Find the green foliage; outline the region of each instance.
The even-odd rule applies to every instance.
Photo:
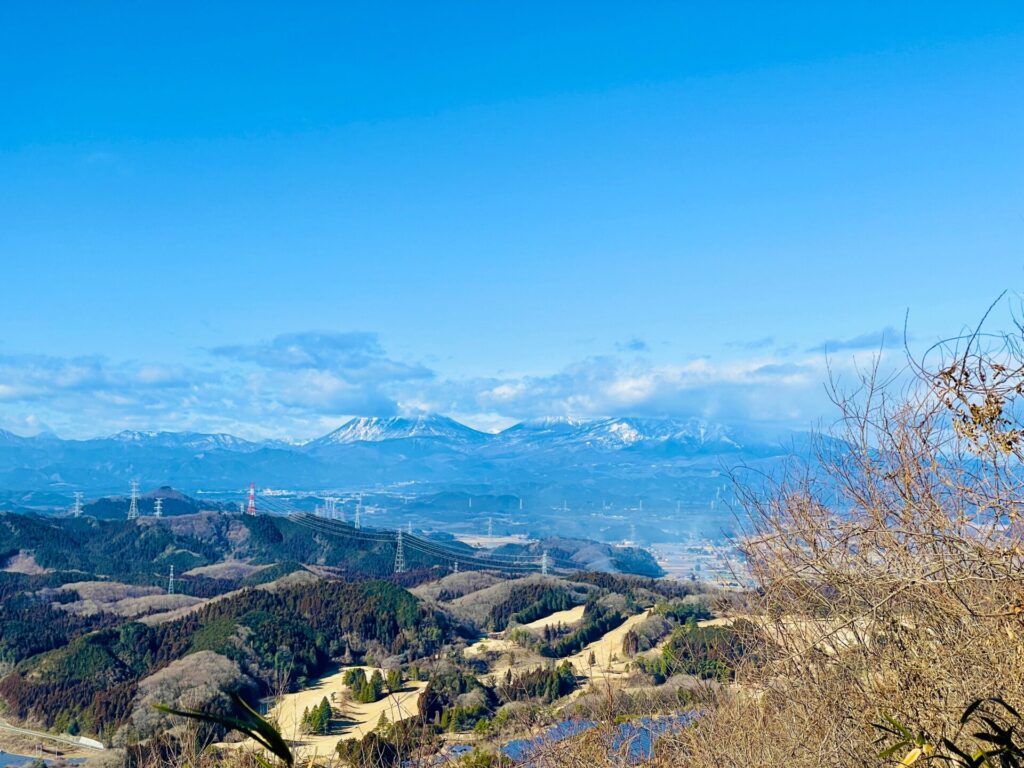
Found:
[[[526,624],[558,611],[568,610],[574,604],[570,592],[563,586],[540,584],[530,584],[517,587],[506,601],[491,608],[489,625],[496,631],[502,630],[510,623]]]
[[[456,669],[451,671],[433,675],[421,694],[419,700],[419,715],[424,722],[435,723],[441,730],[461,731],[471,729],[478,720],[491,714],[497,701],[493,691],[481,683],[476,677],[461,670]],[[477,703],[462,706],[457,705],[459,698],[472,693]]]
[[[541,667],[514,675],[511,670],[507,671],[502,683],[497,690],[498,695],[505,701],[540,699],[548,704],[574,691],[577,687],[577,680],[574,668],[570,662],[564,661],[557,666]]]
[[[238,662],[244,672],[268,689],[281,673],[292,682],[317,675],[344,644],[394,654],[428,655],[441,646],[449,631],[444,617],[421,606],[411,594],[393,584],[380,582],[322,582],[274,591],[251,589],[209,604],[182,618],[150,627],[133,621],[78,637],[64,647],[34,657],[0,681],[0,695],[15,717],[36,719],[49,727],[62,715],[75,720],[88,732],[97,733],[107,725],[119,727],[130,716],[138,681],[189,653],[204,649],[221,653]],[[385,683],[379,674],[356,697],[367,702],[379,699]]]
[[[397,668],[388,670],[385,681],[386,686],[389,692],[393,693],[399,691],[402,686],[402,675],[401,670]]]
[[[461,757],[456,764],[460,768],[510,768],[515,764],[512,760],[500,752],[491,752],[478,747],[473,749],[470,753]]]
[[[303,733],[319,735],[327,735],[330,730],[330,724],[333,713],[328,700],[325,696],[317,707],[312,709],[306,708],[303,713],[300,723],[300,728]]]
[[[395,745],[375,731],[369,733],[360,740],[356,739],[344,739],[339,741],[336,747],[337,755],[342,763],[353,768],[390,768],[398,763],[398,751]]]
[[[689,601],[677,600],[657,603],[653,609],[655,613],[663,615],[667,618],[682,623],[690,621],[699,621],[712,618],[712,614],[704,602],[694,601],[692,597]]]
[[[602,572],[581,572],[573,575],[574,581],[592,584],[606,591],[631,596],[641,592],[657,595],[671,600],[683,598],[694,593],[694,588],[690,585],[682,582],[652,578],[621,573],[617,574]]]
[[[54,607],[51,603],[71,600],[74,593],[56,593],[48,600],[41,600],[36,595],[40,590],[57,588],[67,582],[81,580],[81,574],[62,574],[30,575],[0,571],[0,662],[17,663],[34,655],[58,648],[90,631],[119,623],[121,618],[108,614],[97,614],[90,616],[80,616]]]
[[[641,655],[635,657],[634,661],[641,670],[653,676],[660,682],[675,674],[691,674],[705,679],[732,680],[737,662],[749,652],[736,628],[727,626],[709,627],[699,627],[692,621],[675,629],[658,656],[652,657]]]
[[[888,744],[878,755],[883,759],[902,758],[900,765],[911,765],[921,758],[963,768],[1020,768],[1024,763],[1024,741],[1021,737],[1022,718],[1016,709],[999,697],[977,699],[966,708],[960,719],[960,729],[953,739],[943,738],[939,744],[926,732],[913,733],[893,717],[886,715],[884,723],[872,724],[882,734],[876,743]],[[975,743],[968,745],[965,731],[971,731],[969,737]]]
[[[371,548],[342,537],[324,537],[286,518],[263,515],[255,517],[231,514],[174,519],[175,523],[155,524],[152,519],[133,521],[123,519],[99,520],[91,517],[73,518],[52,518],[28,514],[0,513],[0,562],[22,550],[31,552],[41,567],[77,574],[72,580],[82,580],[91,574],[125,583],[163,586],[168,567],[173,564],[177,573],[235,558],[273,566],[242,580],[220,579],[192,576],[182,585],[190,595],[207,597],[271,580],[301,568],[301,564],[331,563],[356,577],[389,577],[393,566],[393,549],[389,544]],[[414,552],[407,555],[411,569],[430,564],[429,560]]]
[[[212,619],[197,629],[192,635],[189,647],[189,652],[196,652],[206,650],[221,652],[229,646],[230,640],[237,627],[237,620],[231,616],[224,616],[219,618]]]
[[[102,521],[91,518],[44,518],[31,515],[0,514],[0,536],[11,549],[31,551],[37,563],[43,567],[90,574],[101,574],[114,580],[143,584],[161,584],[165,577],[154,573],[153,564],[174,565],[179,573],[200,565],[210,564],[221,559],[223,552],[217,544],[191,536],[174,534],[166,525],[144,525],[135,521],[119,520]]]
[[[383,696],[384,680],[379,670],[374,670],[369,679],[362,668],[347,670],[342,679],[343,683],[349,687],[355,699],[362,703],[370,703],[378,701]]]
[[[591,642],[601,637],[624,622],[625,618],[621,613],[602,608],[596,601],[589,601],[585,609],[582,622],[574,631],[569,634],[541,647],[540,654],[547,657],[562,658],[578,652]]]

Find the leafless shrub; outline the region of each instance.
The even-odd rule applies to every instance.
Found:
[[[168,732],[174,727],[181,727],[181,721],[159,711],[153,705],[160,704],[182,709],[202,709],[221,696],[223,690],[237,690],[253,684],[241,671],[237,663],[211,651],[198,651],[174,662],[139,682],[138,692],[130,720],[124,727],[122,736],[130,736],[132,740],[146,739],[160,733]],[[185,726],[192,727],[192,721],[185,721]]]
[[[998,694],[1016,707],[1024,705],[1024,550],[1020,517],[1022,501],[1020,396],[1024,390],[1024,355],[1019,336],[989,336],[977,331],[932,349],[919,361],[910,361],[911,383],[880,379],[877,365],[863,376],[854,392],[831,391],[841,416],[833,433],[819,440],[817,463],[793,469],[767,492],[748,492],[742,497],[752,528],[743,546],[761,594],[748,630],[761,645],[757,656],[739,669],[735,685],[713,691],[698,725],[675,739],[678,756],[689,765],[858,766],[882,764],[871,725],[890,713],[914,732],[925,732],[938,739],[953,733],[963,709],[976,698]]]

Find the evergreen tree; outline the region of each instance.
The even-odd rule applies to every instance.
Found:
[[[402,681],[402,674],[400,669],[394,668],[387,671],[386,685],[389,692],[393,693],[401,689]]]

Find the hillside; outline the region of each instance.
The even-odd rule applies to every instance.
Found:
[[[415,658],[431,653],[450,637],[445,617],[421,606],[413,596],[393,584],[373,581],[351,584],[334,581],[316,581],[308,585],[275,589],[248,589],[226,599],[212,602],[182,618],[153,626],[130,622],[82,635],[62,647],[30,657],[0,681],[0,695],[12,716],[48,727],[79,729],[111,738],[130,720],[137,726],[142,718],[153,728],[159,727],[158,718],[145,718],[136,706],[147,686],[143,683],[188,654],[210,653],[227,661],[207,660],[233,672],[210,692],[215,697],[225,691],[247,689],[256,694],[269,692],[274,685],[300,685],[321,671],[332,657],[345,656],[383,658],[402,654]],[[198,683],[184,684],[182,678],[195,679],[195,671],[180,667],[176,685],[195,694]],[[132,738],[143,738],[154,731],[133,731]]]

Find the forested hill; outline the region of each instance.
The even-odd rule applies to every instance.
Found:
[[[432,654],[451,637],[450,626],[444,615],[427,607],[402,588],[383,580],[352,583],[319,580],[302,585],[272,589],[252,588],[205,605],[177,619],[150,625],[130,620],[73,638],[64,646],[31,656],[31,648],[7,648],[8,654],[25,659],[0,681],[0,695],[10,715],[56,730],[96,734],[109,741],[146,737],[162,726],[149,705],[154,701],[177,703],[184,699],[217,700],[225,691],[240,690],[257,695],[301,684],[324,669],[331,658],[383,661],[387,657],[418,658]]]
[[[176,517],[102,520],[87,516],[76,518],[60,518],[12,513],[0,513],[0,569],[14,557],[28,558],[29,568],[45,572],[78,572],[74,580],[81,580],[83,574],[135,584],[165,585],[172,565],[177,575],[187,574],[183,591],[194,596],[211,596],[245,584],[224,579],[212,566],[227,561],[261,565],[289,563],[331,567],[336,575],[354,578],[386,577],[392,575],[395,556],[394,542],[372,537],[359,540],[340,535],[328,535],[284,517],[263,515],[253,517],[236,513],[204,512]],[[643,549],[622,549],[584,540],[560,539],[503,554],[529,555],[539,560],[545,547],[563,561],[579,563],[579,569],[631,572],[652,577],[662,573],[653,557]],[[448,567],[451,563],[409,548],[404,555],[410,573],[424,573],[436,566]],[[450,541],[449,546],[466,547]]]
[[[240,515],[206,512],[198,514],[163,518],[146,517],[135,520],[98,520],[91,517],[57,518],[8,513],[0,515],[0,567],[11,558],[25,552],[39,569],[62,572],[75,571],[95,576],[138,584],[165,584],[172,564],[177,574],[230,560],[244,561],[259,565],[286,562],[330,566],[354,577],[384,577],[392,572],[395,548],[387,543],[376,544],[337,537],[321,536],[282,517]],[[207,596],[239,584],[218,584],[216,579],[199,573],[187,579],[183,587],[191,594]],[[406,556],[411,568],[431,566],[411,552]]]

